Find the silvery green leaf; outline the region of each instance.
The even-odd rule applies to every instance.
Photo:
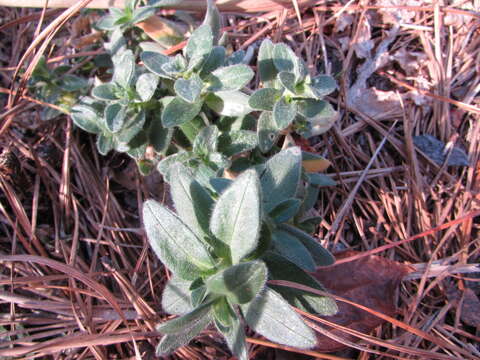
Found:
[[[206,283],[208,290],[212,293],[226,296],[232,304],[244,304],[251,301],[265,286],[267,279],[268,271],[264,263],[260,261],[253,261],[234,265],[222,271],[217,273],[209,278]]]
[[[198,134],[195,138],[193,145],[193,152],[199,155],[203,155],[211,153],[217,151],[218,140],[220,135],[218,128],[214,125],[210,125],[203,128]]]
[[[267,82],[274,81],[278,72],[274,64],[273,59],[274,44],[268,39],[264,39],[259,49],[257,60],[258,62],[259,73],[261,82]]]
[[[212,50],[203,64],[202,67],[200,75],[203,77],[206,76],[223,65],[224,65],[225,61],[225,48],[221,46],[214,46]]]
[[[220,195],[222,193],[231,185],[232,181],[232,180],[224,178],[212,178],[211,180],[210,178],[210,183],[211,187],[216,193]]]
[[[214,302],[212,310],[214,319],[221,324],[222,328],[231,326],[236,318],[237,316],[234,311],[230,305],[227,301],[225,296],[221,296]]]
[[[127,43],[122,31],[120,28],[116,27],[111,34],[109,38],[109,41],[104,44],[105,49],[109,52],[112,57],[112,60],[117,58],[127,50]]]
[[[148,133],[149,138],[149,142],[153,147],[157,153],[165,154],[168,149],[169,145],[170,145],[173,134],[174,128],[167,129],[162,126],[161,121],[161,113],[157,112],[151,122],[150,127]]]
[[[332,107],[328,102],[323,100],[309,99],[305,99],[303,100],[297,101],[298,108],[298,112],[303,116],[307,118],[314,118],[318,116],[331,116],[334,111]]]
[[[169,354],[178,348],[187,344],[195,337],[201,333],[201,331],[207,327],[211,320],[211,316],[208,312],[204,317],[200,319],[196,322],[190,327],[181,332],[173,334],[168,334],[162,338],[156,349],[156,355],[159,356],[167,355]]]
[[[191,300],[192,306],[196,307],[200,305],[204,300],[207,294],[206,291],[206,286],[203,285],[191,290]]]
[[[301,173],[302,161],[301,149],[297,147],[293,147],[282,151],[271,158],[266,162],[265,167],[260,179],[264,201],[264,209],[267,214],[279,204],[286,199],[295,197]]]
[[[288,221],[292,218],[297,214],[299,210],[301,205],[301,201],[295,198],[291,198],[284,201],[279,204],[270,212],[269,216],[278,224],[283,223]]]
[[[220,37],[221,25],[221,19],[220,14],[215,4],[215,0],[207,0],[207,10],[203,24],[208,25],[211,29],[213,37],[213,45],[217,45]]]
[[[116,27],[116,23],[119,18],[119,17],[113,14],[109,14],[103,17],[95,23],[95,27],[101,30],[112,30]]]
[[[109,151],[111,151],[115,146],[115,140],[113,136],[104,134],[100,134],[97,139],[96,143],[98,152],[102,155],[107,155]]]
[[[440,140],[431,135],[428,134],[424,135],[414,136],[413,139],[414,144],[432,160],[439,165],[443,165],[446,159],[448,152],[445,144]],[[468,156],[464,150],[459,147],[454,147],[448,160],[447,165],[450,166],[469,166]]]
[[[159,82],[159,78],[157,75],[150,73],[144,73],[138,77],[136,84],[136,91],[139,96],[141,100],[145,102],[150,100],[153,96],[157,88]]]
[[[127,113],[127,119],[121,131],[116,134],[116,138],[119,143],[126,144],[130,143],[137,135],[143,128],[143,126],[145,123],[145,110],[133,115]]]
[[[213,110],[220,115],[235,117],[239,117],[244,116],[251,112],[252,110],[248,104],[249,96],[239,91],[228,91],[226,92],[218,92],[214,94],[209,94],[205,101],[208,106]]]
[[[143,131],[139,133],[138,133],[132,141],[132,143],[128,144],[129,149],[126,152],[130,157],[138,161],[140,161],[145,155],[146,150],[147,146],[147,135]],[[122,147],[124,145],[120,143],[119,142],[119,146],[116,147],[117,151],[122,151],[117,149],[119,148],[117,147]]]
[[[185,135],[189,142],[189,144],[185,146],[191,147],[190,146],[194,141],[199,132],[205,127],[205,122],[202,118],[201,116],[197,115],[194,119],[188,122],[184,123],[180,125],[180,128],[183,134]]]
[[[185,163],[189,161],[192,157],[192,153],[184,151],[180,151],[180,152],[170,155],[165,158],[158,163],[157,168],[160,174],[164,177],[165,181],[170,182],[170,172],[174,164],[178,162]]]
[[[230,157],[237,154],[254,149],[257,146],[258,142],[257,136],[255,132],[246,130],[237,130],[224,133],[221,135],[219,143],[219,149],[225,156]]]
[[[295,264],[304,270],[312,272],[315,271],[315,264],[313,259],[309,252],[302,242],[295,237],[286,232],[279,229],[276,229],[272,234],[272,243],[275,251]]]
[[[190,103],[194,103],[198,101],[203,87],[203,82],[197,74],[193,74],[189,79],[180,78],[175,81],[174,88],[176,94],[184,100]]]
[[[123,106],[118,103],[114,103],[109,105],[105,108],[105,112],[104,117],[105,115],[106,126],[110,132],[115,133],[121,130],[125,123],[126,118],[126,114],[127,108]]]
[[[306,188],[306,189],[302,206],[301,213],[305,213],[306,212],[314,207],[318,199],[319,193],[319,188],[315,186],[313,186],[309,184]]]
[[[336,82],[333,77],[326,75],[319,75],[311,80],[311,82],[308,86],[313,95],[318,99],[320,99],[331,93],[336,90],[337,86]]]
[[[190,69],[194,68],[201,65],[203,61],[207,58],[213,47],[213,35],[211,27],[209,25],[203,24],[194,31],[188,41],[184,49],[184,54],[188,60]]]
[[[190,302],[189,289],[191,283],[181,279],[177,277],[172,277],[166,284],[162,294],[162,307],[165,312],[171,314],[178,315],[182,315],[194,310]]]
[[[118,84],[125,89],[130,87],[135,75],[135,57],[131,50],[127,50],[114,60],[114,72],[113,76],[112,81]]]
[[[295,74],[294,74],[290,72],[282,71],[278,74],[278,78],[283,87],[284,87],[290,92],[293,94],[296,94],[296,87],[295,89],[296,83]]]
[[[242,64],[246,64],[244,62],[246,56],[246,52],[242,49],[243,50],[238,50],[236,51],[228,57],[227,62],[228,65]]]
[[[271,113],[265,111],[261,113],[261,114],[258,120],[257,133],[258,139],[258,143],[260,150],[264,153],[268,152],[276,142],[278,138],[280,130],[277,126],[275,122],[273,121],[273,117]]]
[[[192,327],[210,313],[212,306],[211,302],[198,306],[194,309],[188,313],[174,319],[161,323],[156,326],[156,331],[167,334],[173,334],[177,333],[182,332]]]
[[[119,99],[118,95],[120,90],[115,84],[111,83],[107,83],[96,86],[92,90],[92,96],[100,100],[108,101],[112,101],[117,100]]]
[[[244,317],[248,325],[256,332],[270,340],[284,345],[296,347],[302,349],[308,349],[314,347],[317,342],[314,332],[305,324],[303,320],[278,293],[268,288],[251,302],[241,306]]]
[[[90,133],[99,134],[102,130],[101,122],[103,122],[102,115],[100,114],[91,106],[80,104],[76,104],[71,110],[70,115],[75,125],[86,131]]]
[[[145,51],[141,53],[140,57],[146,68],[155,74],[163,78],[167,78],[167,79],[171,78],[162,68],[162,66],[170,61],[169,57],[157,52]]]
[[[302,242],[304,246],[308,249],[314,260],[317,266],[328,266],[334,264],[335,260],[333,256],[328,250],[323,247],[312,237],[308,234],[301,230],[295,227],[285,224],[281,224],[279,227],[294,236],[300,241]]]
[[[219,68],[213,72],[206,78],[210,85],[207,89],[213,92],[226,91],[232,91],[239,90],[249,83],[252,78],[253,78],[254,74],[252,70],[249,66],[241,64]]]
[[[72,74],[66,74],[61,77],[61,82],[59,83],[59,87],[64,90],[66,91],[70,91],[72,92],[86,89],[88,86],[88,80]]]
[[[198,277],[203,271],[207,271],[215,266],[214,261],[210,254],[201,240],[199,240],[189,227],[182,222],[177,216],[154,200],[149,200],[144,203],[143,212],[143,216],[146,233],[153,250],[161,261],[175,274],[186,280],[192,280]]]
[[[187,62],[185,58],[180,54],[177,54],[174,58],[170,58],[169,62],[166,63],[162,65],[162,70],[167,74],[170,76],[178,76],[184,73],[187,69]]]
[[[151,0],[147,2],[148,6],[161,7],[172,7],[181,3],[183,1],[181,0]]]
[[[180,163],[172,165],[170,180],[171,193],[174,204],[177,213],[183,222],[187,223],[191,229],[202,242],[205,235],[209,234],[209,223],[210,215],[213,205],[213,200],[205,189],[194,179],[192,174]]]
[[[193,120],[198,114],[201,110],[203,102],[199,101],[195,103],[189,103],[177,96],[171,101],[168,104],[164,109],[162,113],[162,123],[164,127],[169,128],[180,125],[189,121]]]
[[[140,7],[134,10],[132,15],[132,19],[130,21],[131,24],[135,24],[141,22],[154,15],[156,11],[155,7],[150,7],[146,6],[148,7]]]
[[[244,328],[240,320],[235,318],[232,323],[229,327],[223,327],[217,326],[217,328],[224,337],[226,341],[229,348],[234,356],[239,360],[249,360],[248,354],[245,333]]]
[[[217,239],[229,246],[231,250],[231,255],[233,263],[237,263],[256,248],[261,225],[260,200],[260,186],[257,174],[254,170],[247,170],[236,179],[228,189],[223,192],[215,204],[210,221],[210,229]]]
[[[295,65],[297,57],[293,50],[284,43],[279,43],[274,45],[273,52],[273,61],[276,68],[279,72],[285,71],[286,72],[295,72]]]
[[[327,175],[319,173],[309,173],[308,176],[308,181],[309,183],[318,187],[334,186],[337,184],[336,183],[332,178]]]
[[[256,91],[251,95],[249,100],[249,104],[252,109],[259,110],[273,111],[274,104],[279,100],[282,94],[282,91],[272,88],[264,88]]]
[[[295,101],[289,101],[284,97],[283,97],[275,103],[273,110],[273,118],[278,128],[283,130],[289,126],[294,120],[297,113],[297,106]]]

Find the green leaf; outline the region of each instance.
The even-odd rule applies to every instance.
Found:
[[[87,88],[88,88],[88,80],[85,79],[71,74],[65,74],[67,75],[63,75],[59,84],[60,88],[66,91],[73,92],[83,90]]]
[[[263,153],[267,153],[277,141],[279,134],[279,130],[276,124],[273,120],[273,115],[269,112],[262,112],[258,120],[257,134],[258,138],[258,144],[260,149]]]
[[[207,89],[213,92],[224,91],[233,91],[242,89],[246,85],[250,82],[254,75],[253,71],[248,65],[239,64],[220,68],[212,72],[207,78],[207,81],[211,84]]]
[[[303,116],[307,118],[314,118],[318,116],[331,116],[334,111],[330,104],[326,101],[322,100],[310,99],[305,99],[297,102],[298,106],[298,112]]]
[[[135,24],[141,22],[154,15],[155,15],[156,9],[157,8],[151,7],[139,7],[133,11],[132,19],[130,21],[131,24]]]
[[[97,86],[92,89],[92,96],[100,100],[108,101],[117,100],[119,99],[118,95],[119,91],[118,87],[115,84],[111,83],[105,83],[107,84],[102,84]]]
[[[180,78],[175,81],[174,88],[176,94],[184,100],[190,103],[196,103],[199,99],[203,86],[203,82],[197,74],[193,74],[189,79]]]
[[[184,49],[184,54],[188,60],[189,64],[189,68],[192,69],[202,64],[203,61],[207,58],[213,47],[213,35],[211,27],[205,24],[199,27],[193,32],[186,45]]]
[[[249,104],[252,109],[259,110],[273,111],[273,108],[276,102],[281,98],[282,92],[279,90],[272,88],[264,88],[256,91],[251,95],[249,100]]]
[[[105,117],[106,125],[109,131],[113,133],[120,131],[125,123],[126,115],[126,108],[118,103],[108,105],[105,109]]]
[[[154,200],[149,200],[144,203],[143,212],[143,216],[145,228],[150,244],[158,257],[171,271],[186,280],[192,280],[198,277],[199,274],[214,267],[215,263],[205,246],[195,235],[190,228],[181,221],[177,216]]]
[[[230,327],[233,323],[236,318],[236,314],[229,304],[224,296],[221,296],[213,305],[213,315],[214,319],[220,323],[222,327]]]
[[[295,101],[289,101],[284,97],[283,97],[275,103],[273,110],[273,118],[278,128],[283,130],[289,126],[294,120],[297,113],[297,107]]]
[[[297,59],[297,57],[293,51],[290,47],[283,43],[279,43],[274,45],[273,54],[273,58],[274,64],[276,68],[279,72],[295,72],[295,66]]]
[[[86,105],[80,104],[76,104],[71,110],[70,114],[73,121],[75,125],[87,132],[97,134],[102,132],[102,128],[101,123],[103,121],[102,117],[93,107]]]
[[[209,94],[206,99],[206,104],[213,110],[220,115],[235,117],[239,117],[244,116],[251,112],[252,110],[248,104],[249,96],[239,91],[228,91],[226,92],[217,92],[214,94]]]
[[[146,51],[141,53],[140,57],[146,68],[155,74],[163,78],[171,79],[171,78],[162,68],[162,66],[170,61],[169,57],[166,56],[157,52]]]
[[[302,242],[304,246],[308,249],[314,260],[317,266],[328,266],[334,264],[335,260],[333,256],[328,250],[323,247],[312,237],[308,234],[303,231],[292,226],[285,224],[278,226],[283,230],[288,232]]]
[[[196,288],[191,291],[191,300],[192,306],[196,307],[200,305],[203,301],[205,299],[206,293],[206,286],[202,285]]]
[[[198,134],[195,138],[193,145],[193,152],[199,155],[204,155],[215,152],[217,149],[218,141],[220,134],[218,128],[214,125],[209,125],[211,126],[204,127]]]
[[[221,25],[221,19],[220,14],[215,4],[215,0],[207,0],[207,10],[203,24],[208,25],[211,29],[213,37],[213,45],[217,45],[220,37]]]
[[[181,163],[173,164],[171,171],[171,193],[176,211],[182,221],[189,225],[192,231],[202,240],[205,235],[209,234],[209,223],[210,215],[213,205],[213,201],[208,193],[193,177],[189,172]]]
[[[174,276],[166,284],[162,294],[162,307],[165,312],[171,314],[178,315],[182,315],[194,310],[190,302],[189,289],[191,283]]]
[[[118,16],[112,14],[108,14],[95,23],[95,27],[101,30],[112,30],[114,29],[116,25],[115,24],[119,18]]]
[[[140,75],[136,83],[136,91],[139,96],[141,100],[145,102],[150,100],[154,94],[157,88],[159,82],[159,78],[157,75],[149,73],[145,73]]]
[[[231,251],[232,260],[234,264],[238,262],[256,248],[261,225],[260,200],[260,186],[257,174],[254,170],[247,170],[236,179],[228,189],[224,191],[218,200],[213,210],[210,222],[210,229],[217,239],[226,244],[230,247]]]
[[[226,296],[232,304],[244,304],[251,301],[265,286],[267,279],[267,269],[264,263],[260,261],[253,261],[232,266],[210,277],[206,283],[208,290],[212,293]]]
[[[193,325],[181,332],[173,334],[168,334],[162,338],[156,349],[156,355],[158,356],[167,355],[172,352],[178,348],[187,344],[195,337],[201,333],[201,331],[207,327],[211,320],[211,316],[208,312],[204,317],[193,323]]]
[[[148,133],[150,143],[154,148],[157,153],[165,154],[168,149],[170,145],[174,128],[167,129],[162,126],[161,119],[161,112],[156,112],[153,119],[152,119]]]
[[[116,133],[116,138],[119,143],[126,144],[130,143],[142,130],[145,123],[146,116],[145,111],[141,111],[141,112],[132,116],[127,116],[127,120],[122,129],[122,130]]]
[[[327,175],[318,173],[311,173],[309,174],[308,175],[308,182],[311,184],[319,187],[334,186],[336,185],[336,183],[332,178]]]
[[[318,199],[319,192],[319,188],[315,186],[308,185],[306,188],[301,212],[304,213],[313,208],[315,205]]]
[[[162,70],[167,74],[174,77],[182,75],[187,69],[187,63],[185,59],[181,54],[177,54],[175,57],[169,59],[171,60],[163,65],[162,66]]]
[[[265,165],[265,170],[260,177],[264,202],[264,211],[268,213],[286,199],[293,198],[296,193],[301,173],[301,161],[302,157],[300,148],[294,147],[282,151],[269,159]]]
[[[170,172],[172,167],[175,163],[179,162],[183,164],[189,161],[192,157],[192,153],[184,151],[179,152],[171,155],[161,160],[157,165],[157,169],[167,182],[170,182]]]
[[[302,242],[295,237],[291,235],[287,232],[277,229],[272,234],[272,241],[275,251],[295,264],[304,270],[312,272],[316,269],[314,260],[307,249],[302,243]]]
[[[126,50],[124,53],[114,60],[114,72],[113,76],[112,81],[118,84],[125,89],[130,87],[135,75],[135,57],[131,50]]]
[[[326,75],[320,75],[314,78],[313,78],[309,87],[313,95],[318,99],[320,99],[331,93],[336,90],[337,86],[336,82],[333,77]]]
[[[277,70],[274,64],[273,59],[274,44],[268,39],[264,39],[260,46],[257,59],[258,63],[259,73],[261,82],[265,82],[274,81],[277,74]]]
[[[238,358],[238,360],[247,360],[249,359],[247,350],[245,332],[242,324],[239,320],[235,318],[230,326],[224,327],[217,325],[217,328],[224,337],[230,350],[231,350],[232,354]]]
[[[200,75],[203,77],[206,76],[223,65],[225,62],[225,54],[226,56],[225,48],[221,46],[214,46],[212,50],[203,64]]]
[[[106,135],[102,134],[98,136],[97,141],[96,143],[98,152],[102,155],[107,155],[109,151],[111,151],[115,146],[115,139],[110,135]]]
[[[211,302],[201,305],[190,312],[186,314],[171,320],[162,323],[156,326],[156,331],[167,334],[172,334],[184,331],[192,327],[210,313],[212,306]]]
[[[266,288],[263,293],[248,304],[241,306],[247,324],[256,332],[270,340],[284,345],[296,347],[302,349],[308,349],[314,347],[317,342],[314,332],[305,324],[303,320],[278,293],[270,289]]]
[[[197,116],[201,109],[203,102],[199,101],[193,104],[188,102],[177,96],[171,101],[168,104],[164,109],[162,113],[162,123],[164,127],[169,128],[180,125],[187,122],[193,120]]]
[[[278,224],[283,223],[288,221],[292,218],[297,214],[299,210],[301,205],[301,201],[299,199],[291,198],[282,202],[275,207],[269,214],[272,219]]]
[[[230,157],[237,154],[254,149],[257,145],[258,141],[257,136],[254,132],[246,130],[238,130],[227,132],[222,134],[219,140],[219,144],[218,148],[225,156]]]
[[[233,181],[229,179],[223,178],[211,178],[209,184],[210,182],[210,187],[219,195],[222,193],[230,186]]]
[[[284,87],[293,94],[296,94],[296,81],[295,74],[294,74],[290,72],[283,71],[278,74],[278,76],[279,80],[283,87]]]

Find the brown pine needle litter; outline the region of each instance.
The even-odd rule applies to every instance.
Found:
[[[386,321],[372,333],[362,333],[302,312],[314,331],[347,345],[347,349],[331,354],[287,348],[248,334],[251,359],[371,359],[480,359],[479,333],[480,261],[480,5],[478,1],[365,0],[304,2],[296,0],[263,12],[243,12],[234,7],[223,13],[225,27],[234,50],[256,48],[264,37],[288,43],[307,63],[311,73],[329,73],[336,78],[341,87],[329,100],[336,104],[341,116],[329,132],[313,139],[309,145],[333,164],[326,171],[338,184],[321,190],[314,212],[323,219],[316,234],[323,245],[334,251],[354,249],[359,254],[339,261],[336,266],[374,254],[411,266],[415,271],[404,277],[396,297],[398,312],[392,317],[337,296],[336,301],[348,303]],[[76,129],[66,115],[42,122],[40,114],[44,106],[56,107],[31,95],[26,84],[42,54],[49,66],[87,62],[105,51],[97,46],[74,47],[81,35],[72,30],[81,21],[94,22],[99,11],[79,12],[89,1],[70,1],[66,9],[0,8],[0,359],[152,359],[160,337],[154,325],[167,317],[160,305],[162,289],[169,275],[150,250],[138,215],[141,202],[152,197],[168,202],[168,190],[158,174],[140,177],[134,163],[122,154],[97,155],[94,138]],[[230,359],[230,352],[211,328],[169,358],[173,359]],[[468,166],[441,165],[418,147],[417,136],[431,135],[448,145],[462,148],[468,156]],[[184,42],[165,51],[170,54],[182,49]],[[265,10],[265,2],[258,0],[257,9]],[[191,13],[198,22],[202,13]]]

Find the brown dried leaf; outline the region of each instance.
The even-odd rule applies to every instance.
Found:
[[[314,275],[330,292],[334,294],[370,308],[386,315],[393,316],[396,311],[394,300],[394,294],[402,278],[412,270],[409,266],[378,256],[371,255],[335,266],[319,268]],[[336,315],[325,318],[329,321],[367,334],[385,322],[382,319],[348,304],[338,301],[339,311]],[[323,335],[318,335],[318,344],[316,350],[327,352],[336,351],[348,347]],[[328,329],[333,333],[350,341],[356,341],[357,338],[334,329]],[[334,255],[338,259],[346,258],[359,253],[354,251],[345,251]]]

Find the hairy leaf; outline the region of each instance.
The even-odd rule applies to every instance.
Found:
[[[182,332],[188,329],[193,327],[197,323],[202,321],[204,317],[210,313],[213,303],[209,302],[204,304],[181,316],[171,320],[161,323],[156,326],[156,331],[167,334],[172,334]]]
[[[223,65],[225,61],[225,57],[226,55],[224,47],[220,46],[214,46],[212,50],[203,64],[200,75],[203,77],[206,76]]]
[[[214,94],[209,94],[206,99],[206,104],[213,110],[220,115],[236,117],[244,116],[252,111],[252,110],[248,104],[249,96],[239,91],[227,91],[225,92],[217,92]]]
[[[233,263],[237,263],[244,257],[256,248],[261,222],[260,215],[260,186],[257,174],[254,170],[247,170],[235,180],[229,188],[223,192],[215,205],[210,222],[210,228],[213,234],[221,241],[229,246],[231,250],[231,254]]]
[[[258,120],[257,132],[258,140],[258,144],[260,149],[264,154],[270,150],[277,140],[279,135],[279,130],[276,124],[273,120],[273,115],[269,112],[262,112]]]
[[[295,65],[297,57],[293,51],[290,47],[283,43],[279,43],[274,45],[273,54],[273,58],[274,64],[276,68],[279,72],[291,72],[293,73],[295,69]]]
[[[127,111],[126,107],[121,105],[118,103],[114,103],[109,105],[105,109],[105,117],[106,125],[109,131],[113,133],[116,133],[121,130],[125,123],[126,117],[126,111]]]
[[[301,202],[299,199],[294,198],[290,198],[282,202],[275,207],[269,214],[272,219],[278,224],[283,223],[288,221],[295,216],[298,212],[300,208]]]
[[[275,251],[295,264],[304,270],[312,272],[315,271],[315,264],[313,259],[306,247],[302,243],[302,242],[295,237],[288,233],[282,230],[276,229],[272,234],[272,241]]]
[[[221,17],[214,0],[207,0],[207,10],[203,24],[208,25],[211,29],[213,37],[213,45],[217,45],[220,37],[221,23]]]
[[[254,149],[258,143],[257,136],[254,132],[246,130],[235,130],[237,131],[232,131],[222,134],[219,140],[219,150],[226,156],[230,157],[237,154]]]
[[[136,93],[140,96],[141,100],[145,102],[150,100],[154,94],[159,82],[159,78],[157,75],[149,73],[145,73],[140,75],[136,83]]]
[[[168,57],[162,54],[157,52],[146,51],[141,53],[140,57],[146,68],[155,74],[163,78],[171,78],[162,68],[162,66],[170,61]]]
[[[241,306],[246,321],[249,326],[258,333],[270,340],[281,344],[296,347],[302,349],[308,349],[314,347],[316,343],[316,337],[312,330],[306,325],[302,319],[278,293],[268,288],[250,303]]]
[[[273,58],[274,44],[268,39],[263,40],[259,49],[258,56],[258,64],[260,79],[263,82],[267,82],[275,80],[277,74],[277,70],[274,64]]]
[[[220,133],[218,129],[215,125],[209,125],[211,126],[204,127],[198,134],[195,138],[193,145],[193,152],[199,155],[203,155],[215,152],[217,150],[218,140]]]
[[[189,39],[185,48],[184,49],[184,54],[189,62],[189,68],[192,69],[200,65],[207,58],[213,47],[213,35],[211,27],[207,24],[203,24],[194,31]]]
[[[318,99],[320,99],[331,93],[336,90],[337,86],[336,82],[333,77],[326,75],[320,75],[314,78],[313,78],[309,87],[313,95]]]
[[[197,74],[193,74],[189,79],[180,78],[175,81],[174,88],[176,94],[184,100],[190,103],[196,103],[199,99],[203,86],[203,82]]]
[[[192,120],[197,116],[201,109],[202,105],[202,101],[198,101],[192,104],[187,102],[181,98],[177,96],[168,103],[165,107],[162,113],[162,123],[164,127],[169,128],[183,124]]]
[[[133,11],[131,22],[131,24],[135,24],[145,20],[150,17],[154,15],[156,11],[156,7],[139,7]]]
[[[324,174],[316,173],[312,173],[308,174],[308,181],[309,183],[318,187],[335,186],[336,182],[329,176]]]
[[[146,232],[151,245],[156,254],[163,263],[173,272],[185,280],[193,280],[202,272],[214,267],[214,261],[203,243],[195,235],[190,228],[185,225],[177,216],[154,200],[149,200],[144,203],[143,212],[144,223]]]
[[[126,50],[124,53],[114,60],[114,72],[113,76],[112,81],[118,84],[124,88],[129,88],[131,85],[135,75],[135,57],[131,50]]]
[[[292,101],[287,101],[286,97],[281,97],[275,104],[273,110],[273,118],[278,128],[283,130],[289,126],[294,120],[297,113],[297,107],[296,102]]]
[[[92,89],[92,96],[100,100],[109,101],[114,101],[119,99],[118,95],[119,91],[118,87],[113,83],[106,83],[97,86]]]
[[[290,72],[283,71],[278,74],[278,76],[279,80],[283,87],[284,87],[293,94],[297,93],[296,92],[296,87],[295,89],[296,83],[295,74],[294,74]]]
[[[86,131],[90,133],[98,134],[102,131],[102,127],[101,123],[103,120],[101,115],[93,107],[86,105],[80,104],[76,104],[71,110],[71,116],[73,121],[75,125]]]
[[[280,98],[282,93],[281,91],[273,88],[264,88],[256,91],[251,95],[249,100],[249,104],[252,109],[259,110],[263,110],[272,111],[275,104]]]
[[[213,315],[214,319],[222,325],[222,327],[228,327],[232,325],[237,316],[236,315],[233,309],[232,309],[225,296],[221,296],[213,305]]]
[[[224,337],[226,341],[229,348],[235,357],[236,356],[240,360],[248,360],[248,353],[246,344],[246,340],[244,328],[242,324],[239,319],[235,319],[229,327],[216,326],[217,328]]]
[[[110,150],[114,149],[114,148],[116,144],[115,140],[113,136],[104,134],[100,134],[97,139],[96,143],[98,152],[102,155],[106,156]]]
[[[209,90],[213,92],[226,91],[232,91],[239,90],[249,83],[252,78],[253,78],[254,74],[252,70],[248,65],[239,64],[220,68],[214,71],[207,77],[207,81],[210,83]]]
[[[191,283],[182,279],[178,277],[172,277],[166,284],[162,294],[162,307],[164,311],[170,314],[178,315],[182,315],[194,310],[190,302],[190,292],[189,288]]]

